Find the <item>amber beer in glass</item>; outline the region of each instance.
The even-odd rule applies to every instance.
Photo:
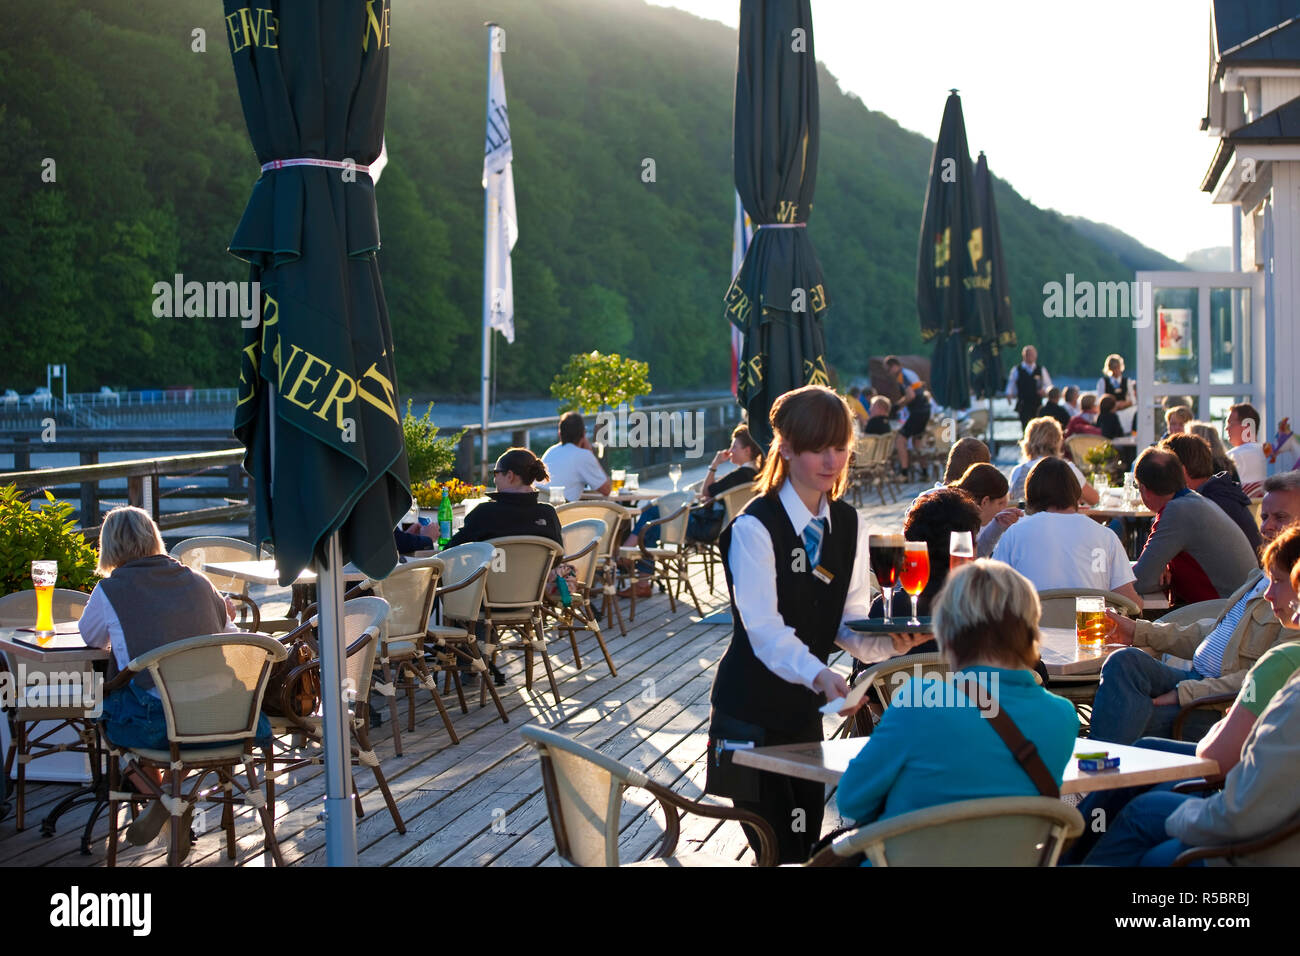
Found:
[[[57,562],[45,560],[32,561],[31,571],[37,602],[37,619],[34,628],[37,638],[48,639],[54,635],[55,629],[52,613],[52,599],[54,587],[57,580]]]
[[[1076,597],[1076,633],[1077,645],[1080,650],[1099,651],[1105,646],[1110,630],[1110,624],[1105,612],[1104,598],[1099,597]]]
[[[901,578],[904,590],[911,596],[912,606],[912,616],[908,623],[913,626],[919,626],[921,623],[917,616],[918,598],[928,582],[930,570],[927,542],[916,542],[908,541],[905,545],[904,565]]]
[[[626,471],[622,469],[615,469],[611,471],[611,493],[616,495],[623,489],[626,475]]]

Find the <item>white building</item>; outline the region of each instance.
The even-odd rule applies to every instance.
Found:
[[[1145,297],[1150,326],[1138,330],[1139,382],[1148,385],[1138,420],[1139,442],[1152,440],[1158,420],[1154,410],[1164,395],[1190,395],[1199,417],[1221,420],[1232,401],[1250,400],[1262,413],[1261,441],[1271,441],[1279,421],[1286,417],[1300,431],[1300,345],[1295,324],[1300,295],[1300,0],[1212,0],[1207,112],[1200,127],[1218,140],[1201,187],[1216,203],[1233,205],[1232,266],[1231,273],[1139,273],[1138,280],[1151,284]]]

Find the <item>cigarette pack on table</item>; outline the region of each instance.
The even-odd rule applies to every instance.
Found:
[[[1093,758],[1081,758],[1078,762],[1078,770],[1083,771],[1092,772],[1119,768],[1120,764],[1120,757]]]

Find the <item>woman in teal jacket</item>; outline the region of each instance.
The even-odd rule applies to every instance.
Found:
[[[845,818],[864,824],[939,804],[983,797],[1039,795],[1039,791],[980,709],[979,701],[994,702],[1032,743],[1059,785],[1071,755],[1080,727],[1072,704],[1038,686],[1033,668],[1039,656],[1038,638],[1039,600],[1030,582],[1003,562],[980,559],[952,573],[932,607],[936,637],[948,673],[922,678],[899,674],[900,684],[878,727],[844,774],[838,789],[838,809]]]

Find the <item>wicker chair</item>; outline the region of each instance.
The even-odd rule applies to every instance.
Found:
[[[25,691],[8,715],[12,723],[13,735],[4,760],[4,772],[7,778],[16,769],[15,792],[15,825],[20,832],[24,827],[26,768],[30,761],[65,751],[69,744],[52,739],[68,728],[80,737],[80,744],[90,752],[94,731],[85,706],[54,707],[44,694],[56,688],[53,682],[36,680],[40,667],[28,663],[25,668],[28,681],[35,685]],[[0,627],[29,627],[35,622],[37,612],[35,590],[24,590],[0,597]],[[52,598],[52,617],[57,622],[78,621],[89,598],[89,594],[55,587]],[[74,697],[73,688],[61,684],[59,693]],[[0,652],[1,669],[10,669],[5,656]],[[50,668],[63,670],[55,664]]]
[[[135,674],[148,672],[155,683],[166,719],[169,750],[118,747],[104,734],[109,750],[109,836],[107,865],[116,865],[119,809],[123,802],[158,801],[170,812],[169,865],[179,865],[183,816],[200,801],[219,803],[223,807],[222,824],[227,834],[227,857],[236,858],[236,842],[233,813],[237,799],[256,808],[263,826],[265,845],[277,866],[283,865],[265,798],[257,780],[254,740],[263,696],[272,664],[286,658],[285,646],[266,634],[230,632],[182,639],[135,658],[104,688],[107,693],[125,685]],[[121,792],[122,760],[128,761],[127,774],[138,783],[147,781],[152,793]],[[151,781],[145,770],[161,771],[168,781],[164,789]],[[242,762],[249,787],[244,787],[235,776],[234,770]],[[204,789],[203,784],[213,774],[220,786]],[[181,786],[188,777],[193,780],[187,795]],[[217,744],[200,749],[197,744]]]
[[[352,702],[360,704],[349,708],[348,723],[350,729],[352,767],[367,766],[372,772],[399,834],[404,834],[406,829],[368,736],[368,701],[373,677],[377,646],[389,609],[387,602],[380,597],[359,597],[344,603],[342,620],[346,646],[345,679],[350,682]],[[273,821],[275,813],[275,783],[277,777],[323,761],[314,745],[322,743],[322,716],[319,711],[301,717],[294,713],[290,698],[293,687],[312,671],[319,673],[321,662],[318,658],[288,671],[281,684],[281,699],[277,702],[280,715],[268,715],[278,745],[267,758],[267,802]],[[354,776],[351,782],[358,819],[366,815]],[[279,742],[290,734],[313,747],[289,746]],[[316,618],[302,628],[316,628]]]
[[[672,613],[676,614],[676,599],[684,586],[701,617],[703,612],[689,579],[689,559],[691,551],[686,542],[686,530],[692,493],[682,491],[662,496],[653,503],[659,507],[660,518],[644,525],[638,547],[621,547],[619,553],[621,558],[646,560],[654,565],[651,577],[659,581],[668,595]],[[658,527],[660,534],[659,545],[648,548],[645,541],[650,529]],[[629,620],[634,620],[636,601],[636,588],[632,586]]]
[[[723,503],[724,513],[721,530],[726,528],[755,495],[756,482],[749,482],[730,489],[717,496],[716,500]],[[717,538],[711,541],[692,541],[691,545],[693,554],[701,555],[706,577],[706,581],[712,594],[715,590],[715,565],[720,565],[722,558]]]
[[[617,589],[617,552],[622,540],[636,515],[635,511],[612,501],[593,500],[567,503],[555,507],[562,525],[575,521],[598,518],[606,522],[606,534],[602,537],[597,554],[598,565],[597,572],[603,597],[602,612],[608,624],[612,624],[616,619],[621,635],[625,636],[627,631],[616,595]]]
[[[1098,435],[1086,434],[1075,434],[1064,440],[1064,448],[1070,459],[1081,471],[1085,469],[1087,453],[1108,443],[1106,439]]]
[[[566,554],[558,562],[570,565],[575,569],[575,578],[569,585],[571,592],[571,605],[566,608],[558,597],[548,594],[544,608],[559,630],[567,631],[570,638],[576,667],[582,667],[576,636],[576,630],[583,629],[593,632],[613,676],[617,676],[617,672],[601,633],[598,616],[591,603],[598,562],[599,545],[607,533],[607,526],[602,519],[585,519],[564,525],[562,530]]]
[[[488,574],[483,609],[489,643],[483,649],[490,652],[490,661],[494,663],[499,652],[507,646],[502,639],[505,633],[514,633],[523,647],[525,661],[525,688],[532,690],[534,653],[539,652],[558,708],[560,697],[547,647],[541,608],[553,567],[564,551],[553,539],[537,536],[525,535],[499,538],[492,541],[500,555],[494,557]]]
[[[430,692],[452,743],[459,741],[437,687],[436,679],[426,663],[424,646],[435,595],[443,565],[437,558],[423,558],[397,566],[386,579],[368,583],[374,595],[388,601],[390,612],[381,630],[378,657],[383,680],[375,689],[388,698],[395,755],[401,757],[403,753],[397,713],[397,693],[405,690],[407,699],[407,731],[415,731],[415,691],[420,687]]]
[[[809,861],[806,866],[844,866],[862,852],[873,866],[1032,867],[1055,867],[1065,840],[1081,835],[1084,821],[1078,810],[1058,799],[1035,796],[982,798],[939,805],[899,815],[843,834]]]
[[[1076,623],[1075,612],[1075,598],[1092,596],[1105,598],[1106,606],[1125,616],[1136,617],[1141,613],[1137,604],[1127,597],[1112,591],[1088,588],[1061,588],[1039,591],[1039,597],[1041,606],[1040,627],[1074,628]]]
[[[734,820],[748,824],[759,833],[762,851],[757,865],[774,866],[777,855],[777,839],[770,823],[752,812],[703,804],[686,798],[648,779],[646,774],[553,731],[530,724],[521,729],[521,736],[536,748],[540,759],[544,791],[557,852],[563,862],[577,866],[740,866],[745,864],[700,853],[673,856],[680,834],[679,810],[718,820]],[[646,789],[661,805],[665,815],[665,832],[654,858],[638,864],[622,864],[619,854],[620,812],[623,794],[628,786]]]
[[[441,607],[441,624],[430,623],[426,632],[444,659],[444,669],[448,681],[454,681],[462,712],[469,713],[458,668],[453,663],[467,663],[478,673],[480,687],[480,707],[485,706],[486,696],[490,693],[503,723],[509,719],[495,686],[489,676],[477,638],[477,628],[482,612],[489,570],[496,549],[491,542],[471,542],[445,550],[438,555],[443,571],[436,599]],[[450,693],[450,684],[444,684],[444,693]]]
[[[944,674],[947,669],[937,652],[929,652],[893,657],[876,664],[861,672],[853,682],[855,688],[866,682],[873,689],[866,692],[874,695],[874,699],[845,720],[832,736],[838,738],[870,735],[878,724],[900,682],[900,675],[915,675]]]
[[[248,581],[235,577],[216,574],[204,570],[204,564],[216,562],[261,561],[260,549],[249,543],[235,538],[216,536],[202,536],[184,540],[173,547],[170,556],[203,576],[212,583],[215,588],[240,608],[242,630],[262,631],[261,610],[248,594]],[[248,627],[244,627],[245,615],[252,616]],[[280,622],[291,624],[295,622]]]

